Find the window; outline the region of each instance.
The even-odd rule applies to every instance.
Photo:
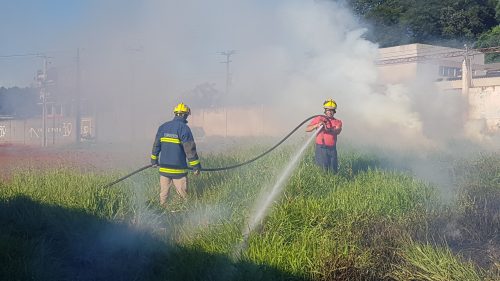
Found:
[[[440,66],[439,69],[439,76],[446,77],[459,77],[462,75],[461,70],[461,68],[454,67]]]

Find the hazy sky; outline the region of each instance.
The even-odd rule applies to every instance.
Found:
[[[21,0],[15,1],[1,0],[0,5],[2,12],[0,19],[0,33],[2,40],[0,47],[0,56],[46,52],[50,55],[55,55],[54,50],[59,55],[63,54],[67,56],[72,52],[76,53],[76,46],[71,44],[70,40],[62,40],[69,38],[73,32],[79,28],[90,8],[89,1],[66,1],[62,0],[56,1],[29,1]],[[0,57],[0,86],[27,86],[32,80],[36,70],[42,67],[42,59],[34,57]]]
[[[263,0],[249,1],[214,1],[186,1],[98,0],[75,1],[59,0],[0,0],[2,15],[0,19],[0,33],[2,40],[0,47],[0,86],[27,86],[32,81],[35,71],[42,68],[42,59],[36,56],[18,57],[4,57],[7,56],[40,53],[47,54],[58,67],[71,67],[75,60],[77,48],[86,48],[87,53],[97,53],[122,52],[128,50],[142,48],[144,52],[149,53],[155,48],[154,44],[166,41],[149,37],[148,31],[157,31],[167,24],[164,28],[171,30],[176,24],[179,31],[190,35],[184,38],[190,40],[199,46],[190,45],[189,56],[196,56],[200,59],[213,62],[219,68],[222,57],[216,53],[231,48],[230,30],[237,30],[246,14],[252,17],[259,14],[272,13],[285,1],[280,0],[268,1]],[[211,25],[215,29],[211,32],[203,34],[200,32]],[[164,53],[164,60],[173,54]],[[257,18],[253,23],[258,28],[259,22]],[[110,45],[114,39],[121,41]],[[233,22],[222,22],[223,18]],[[175,50],[182,55],[182,49]]]

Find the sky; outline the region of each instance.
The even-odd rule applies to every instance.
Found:
[[[2,14],[0,18],[0,34],[2,38],[2,44],[0,44],[0,86],[10,87],[15,86],[27,86],[31,83],[37,69],[42,69],[42,59],[36,56],[18,57],[6,57],[4,56],[43,53],[54,56],[76,56],[76,50],[77,46],[72,43],[70,39],[72,33],[81,27],[90,8],[86,1],[27,1],[23,0],[17,1],[1,0]]]
[[[144,50],[147,35],[143,34],[145,29],[158,31],[164,25],[183,27],[182,33],[191,33],[183,39],[199,41],[198,46],[193,48],[175,50],[179,54],[192,56],[207,62],[212,61],[219,69],[222,58],[217,53],[233,47],[225,37],[229,37],[230,24],[217,22],[218,14],[224,14],[230,20],[238,21],[241,15],[233,12],[236,5],[230,1],[215,1],[211,4],[206,4],[201,1],[185,1],[178,5],[177,1],[161,1],[119,0],[99,1],[95,0],[81,1],[50,0],[36,1],[20,0],[16,1],[1,0],[2,14],[0,18],[0,34],[3,39],[0,45],[0,86],[8,87],[17,86],[27,86],[32,82],[35,71],[42,68],[42,58],[30,54],[43,54],[49,56],[52,64],[59,63],[58,67],[70,67],[74,65],[77,47],[93,54],[99,53],[107,55],[111,52],[125,52],[129,50],[142,48],[144,52],[150,52],[160,40],[165,42],[166,38],[150,38],[148,49]],[[259,0],[254,2],[242,1],[241,8],[259,13],[274,9],[282,0],[268,1]],[[200,31],[207,22],[215,25],[224,24],[220,31],[203,34]],[[192,76],[200,74],[187,69],[182,69],[182,65],[178,65],[181,71],[185,71]],[[171,54],[164,53],[162,58],[167,59]],[[190,16],[196,16],[200,20],[193,20]],[[82,59],[86,51],[82,51]]]

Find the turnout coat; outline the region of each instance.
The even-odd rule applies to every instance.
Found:
[[[199,158],[197,154],[194,138],[185,118],[176,116],[173,120],[166,122],[159,127],[157,132],[153,146],[151,158],[151,163],[154,165],[159,165],[159,171],[161,175],[172,178],[181,178],[187,175],[188,167],[192,167],[194,169],[201,169],[201,166]]]

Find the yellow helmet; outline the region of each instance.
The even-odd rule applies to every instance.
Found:
[[[183,114],[190,115],[191,112],[189,107],[183,103],[179,103],[173,110],[174,114]]]
[[[326,100],[323,104],[323,108],[326,109],[332,109],[336,110],[337,106],[336,102],[332,99],[330,99]]]

